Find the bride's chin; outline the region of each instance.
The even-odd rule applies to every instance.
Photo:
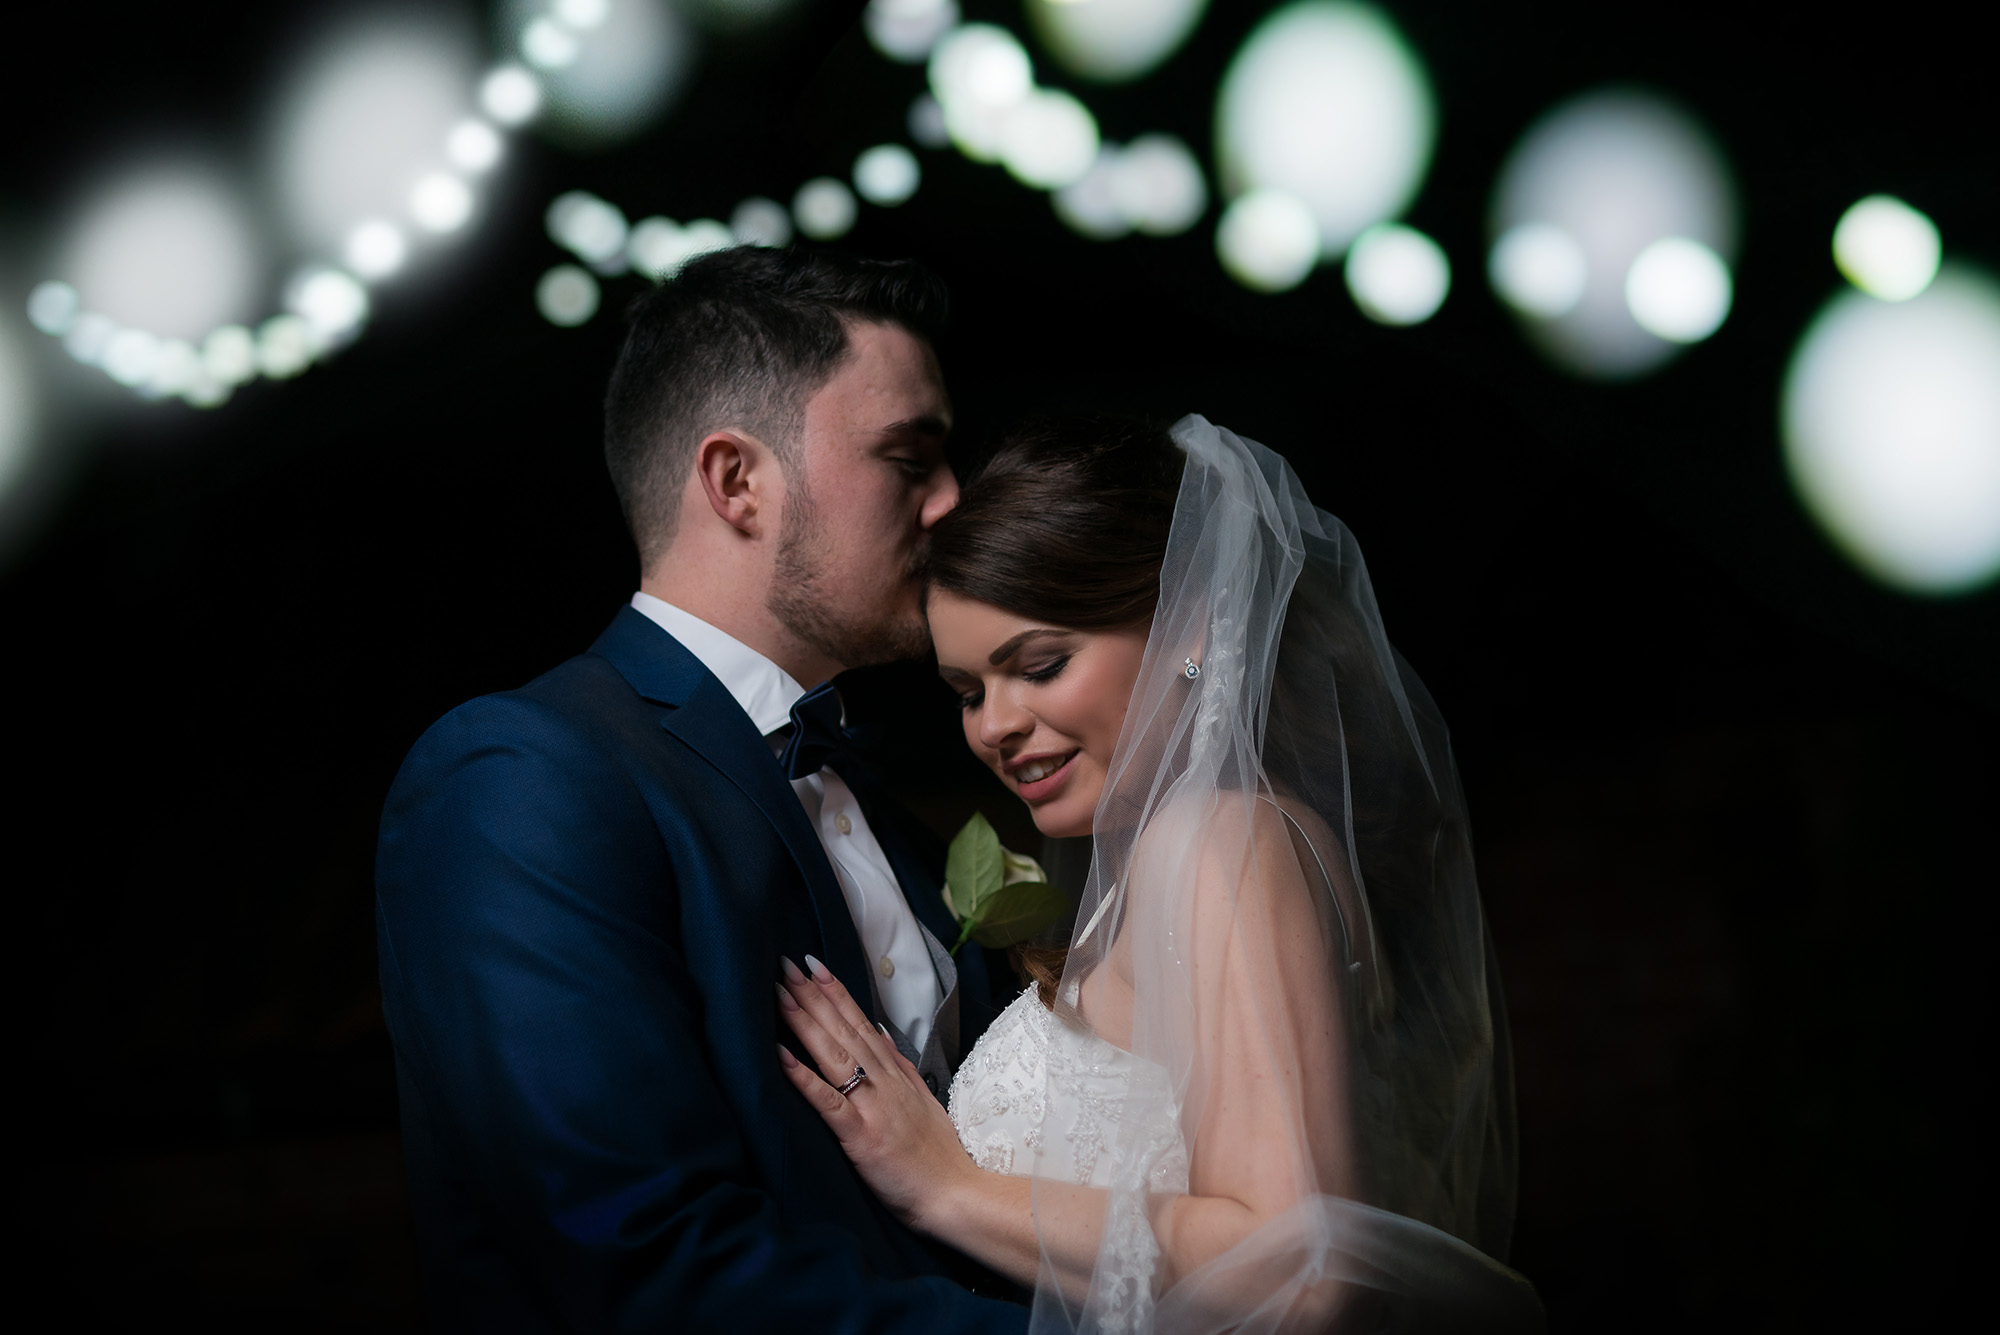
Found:
[[[1086,837],[1092,833],[1090,813],[1087,809],[1080,818],[1060,809],[1072,805],[1065,802],[1030,808],[1031,815],[1040,833],[1048,838],[1063,838]]]

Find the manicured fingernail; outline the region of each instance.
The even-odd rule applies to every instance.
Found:
[[[833,976],[823,963],[809,953],[804,957],[808,969],[815,979],[823,983],[832,981]]]
[[[781,956],[781,966],[788,980],[795,983],[804,982],[806,977],[789,958]],[[809,961],[813,958],[807,955]]]
[[[782,1066],[788,1070],[796,1067],[800,1064],[781,1043],[777,1048],[778,1056]]]
[[[883,1037],[893,1042],[894,1041],[884,1025],[878,1022],[876,1027]]]
[[[787,1011],[796,1011],[800,1008],[782,985],[774,985],[781,1007]]]

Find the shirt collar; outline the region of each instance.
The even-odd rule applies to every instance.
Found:
[[[763,655],[709,623],[644,591],[633,594],[631,606],[661,627],[701,662],[722,684],[762,734],[768,735],[789,724],[791,708],[806,691],[787,673]]]

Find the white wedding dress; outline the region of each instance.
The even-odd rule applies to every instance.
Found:
[[[1134,1157],[1151,1165],[1149,1189],[1179,1194],[1187,1190],[1188,1160],[1172,1101],[1133,1100],[1135,1082],[1164,1088],[1164,1069],[1058,1017],[1041,1003],[1035,987],[1029,986],[996,1018],[961,1065],[950,1087],[948,1109],[964,1148],[980,1168],[1001,1174],[1038,1177],[1103,1188],[1111,1186],[1114,1166],[1142,1141],[1146,1152]],[[1121,1114],[1135,1106],[1162,1108],[1147,1127],[1125,1127]]]

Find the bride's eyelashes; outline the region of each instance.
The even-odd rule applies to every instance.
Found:
[[[1044,665],[1020,672],[1021,679],[1036,684],[1044,684],[1057,678],[1071,661],[1071,655],[1064,654]],[[959,694],[958,702],[962,712],[978,708],[984,702],[984,691]]]

